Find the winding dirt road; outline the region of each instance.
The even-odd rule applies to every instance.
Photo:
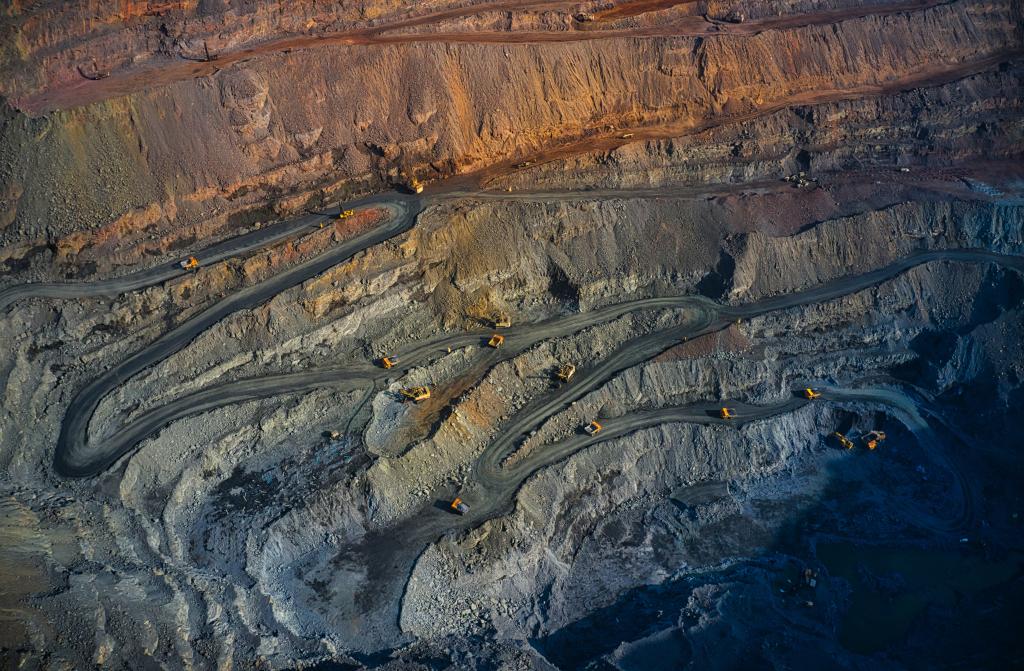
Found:
[[[149,411],[101,440],[89,441],[87,426],[100,401],[132,376],[176,353],[209,327],[232,312],[253,307],[306,280],[376,242],[383,233],[379,228],[258,285],[245,289],[200,313],[84,387],[72,402],[65,417],[55,453],[55,469],[66,477],[88,477],[102,472],[153,433],[172,421],[235,403],[327,387],[354,388],[393,376],[367,364],[324,367],[302,372],[252,378],[224,383],[182,397]],[[575,382],[526,406],[501,432],[480,462],[493,471],[525,434],[616,374],[652,358],[683,340],[724,328],[738,318],[748,318],[783,309],[831,300],[878,284],[915,266],[936,261],[995,263],[1024,271],[1024,259],[980,250],[924,251],[875,271],[830,282],[811,289],[738,306],[723,306],[696,295],[642,299],[507,330],[507,344],[493,362],[504,361],[539,343],[609,321],[636,310],[673,308],[684,309],[687,315],[681,324],[630,341],[592,367],[579,371]],[[484,331],[431,339],[399,353],[403,371],[428,362],[441,351],[482,344]],[[381,202],[397,211],[392,223],[381,228],[395,235],[409,227],[410,211]],[[740,420],[760,418],[741,411]]]
[[[96,469],[89,465],[92,459],[84,438],[89,421],[103,397],[136,374],[181,350],[197,336],[229,314],[258,306],[278,294],[324,272],[359,252],[408,230],[414,223],[417,210],[410,205],[420,201],[394,193],[390,198],[381,196],[376,204],[391,210],[392,216],[387,222],[332,249],[258,284],[247,287],[208,308],[163,335],[147,347],[109,370],[77,393],[65,417],[59,439],[55,466],[60,475],[81,476],[95,474]]]
[[[234,403],[327,387],[348,387],[383,381],[385,375],[367,364],[334,367],[227,382],[181,397],[149,411],[102,439],[89,440],[88,424],[102,399],[136,374],[180,351],[200,334],[231,313],[252,308],[342,262],[361,251],[409,230],[423,206],[422,198],[393,192],[344,204],[344,209],[373,206],[390,210],[390,219],[373,229],[265,281],[243,289],[199,313],[80,389],[68,407],[56,447],[54,465],[59,475],[84,478],[102,472],[131,450],[142,440],[172,421]],[[481,461],[484,472],[492,472],[529,430],[621,371],[647,360],[684,339],[720,329],[737,318],[748,318],[776,310],[825,301],[868,288],[920,264],[943,260],[1002,264],[1020,270],[1022,259],[980,250],[921,251],[882,269],[836,280],[806,290],[737,306],[723,306],[697,296],[660,297],[633,301],[509,330],[509,345],[495,361],[508,359],[541,341],[575,332],[639,309],[684,308],[688,317],[676,326],[631,341],[592,367],[579,371],[576,382],[531,403],[506,426]],[[183,272],[175,265],[166,264],[131,275],[93,283],[20,285],[0,292],[0,307],[29,296],[72,297],[118,293],[153,284]],[[227,241],[206,251],[203,259],[210,262],[273,243],[336,213],[336,208],[324,214],[310,215]],[[481,332],[432,339],[400,353],[405,370],[428,361],[432,353],[447,347],[457,348],[479,343]],[[438,198],[465,194],[454,183],[449,191],[439,189]]]
[[[506,330],[506,346],[496,352],[482,348],[484,331],[434,337],[400,352],[403,372],[428,362],[447,348],[478,347],[490,366],[513,357],[545,340],[564,336],[638,310],[679,309],[682,317],[675,326],[632,339],[596,363],[578,370],[574,382],[536,398],[501,427],[475,463],[462,495],[472,507],[469,516],[458,518],[429,506],[369,535],[355,548],[344,548],[345,557],[370,570],[358,593],[359,613],[340,608],[329,616],[331,624],[353,648],[371,650],[400,641],[397,618],[407,578],[422,550],[442,534],[472,527],[508,509],[520,485],[536,471],[562,460],[585,447],[666,422],[720,423],[713,412],[721,400],[631,413],[616,419],[595,439],[580,434],[536,449],[512,466],[505,461],[529,432],[620,372],[652,358],[684,339],[720,330],[736,320],[825,301],[867,289],[927,262],[995,263],[1024,273],[1024,258],[974,249],[921,251],[875,271],[844,277],[804,290],[739,305],[721,305],[700,296],[675,296],[641,299]],[[211,386],[155,407],[106,436],[90,437],[87,427],[101,400],[136,374],[178,352],[201,333],[231,313],[252,308],[346,260],[358,252],[409,230],[425,203],[423,198],[394,193],[362,200],[358,203],[387,209],[392,217],[376,228],[258,284],[246,288],[209,307],[88,384],[75,395],[65,415],[54,457],[55,470],[64,477],[94,477],[134,450],[138,443],[172,421],[231,404],[323,388],[372,389],[393,375],[367,363],[320,367],[310,370],[243,379]],[[912,430],[922,436],[929,430],[912,403],[895,392],[880,390],[830,390],[825,400],[883,403],[898,409]],[[219,248],[225,256],[254,248],[311,225],[323,214],[303,218],[255,236],[221,244]],[[737,410],[736,426],[797,410],[807,401],[794,396],[764,407],[729,401]],[[148,272],[99,283],[75,285],[73,296],[130,288],[168,271],[167,265]],[[951,529],[971,521],[971,495],[950,465],[959,487],[957,497],[965,501],[946,526]],[[54,293],[53,285],[29,285],[7,291],[7,297],[44,296]],[[294,567],[307,579],[334,580],[321,566]]]
[[[0,316],[16,301],[35,298],[69,299],[73,298],[114,296],[156,285],[191,272],[180,267],[179,262],[175,260],[119,277],[103,280],[84,282],[54,282],[28,283],[10,286],[0,291]],[[294,237],[338,215],[340,208],[334,206],[319,213],[310,214],[272,224],[266,227],[236,236],[202,250],[197,257],[200,267],[209,265],[265,248]],[[379,201],[380,197],[367,197],[345,204],[348,209],[371,207]],[[402,194],[391,194],[388,199],[402,200]],[[406,202],[413,202],[412,197],[407,197]]]

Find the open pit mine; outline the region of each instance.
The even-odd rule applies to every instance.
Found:
[[[1024,667],[1024,432],[1024,8],[1020,0],[271,0],[6,1],[0,13],[0,669],[557,671],[1010,669]]]

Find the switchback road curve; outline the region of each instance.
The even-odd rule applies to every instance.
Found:
[[[309,371],[237,380],[187,395],[149,411],[103,440],[89,441],[88,424],[101,399],[134,375],[180,350],[201,333],[228,314],[260,304],[281,291],[303,282],[360,250],[408,229],[415,215],[397,201],[387,206],[395,208],[392,222],[260,284],[245,289],[192,318],[83,388],[73,399],[64,420],[56,448],[54,466],[59,474],[70,478],[97,475],[133,449],[138,442],[174,420],[238,402],[326,387],[348,387],[380,382],[390,376],[368,364],[328,367]],[[593,366],[578,371],[576,382],[530,403],[503,430],[489,454],[500,461],[508,455],[528,431],[619,372],[651,358],[686,338],[712,332],[739,318],[747,318],[777,310],[829,300],[873,286],[918,265],[935,261],[995,263],[1024,271],[1024,258],[979,250],[940,250],[919,252],[883,268],[865,274],[841,278],[816,287],[739,306],[723,306],[700,296],[679,296],[642,299],[508,330],[508,347],[502,350],[498,360],[509,358],[540,341],[568,334],[640,309],[679,308],[687,311],[681,324],[630,341]],[[447,347],[457,348],[480,343],[484,331],[432,339],[399,353],[403,371],[423,363]]]
[[[571,333],[636,310],[673,308],[682,310],[678,325],[633,339],[593,365],[580,368],[574,382],[537,398],[499,429],[498,438],[489,443],[475,463],[464,493],[472,511],[463,519],[429,506],[415,511],[383,529],[369,533],[358,546],[338,549],[369,571],[361,586],[358,602],[376,604],[366,612],[346,613],[344,607],[328,616],[342,639],[356,649],[372,650],[398,641],[397,615],[410,571],[425,547],[443,533],[471,528],[507,509],[521,484],[539,469],[557,462],[587,446],[666,422],[718,423],[712,412],[719,402],[631,413],[619,418],[595,439],[576,436],[538,448],[510,467],[502,465],[529,431],[625,369],[649,359],[684,339],[719,330],[739,318],[835,299],[873,286],[921,264],[938,261],[995,263],[1024,272],[1024,258],[971,249],[918,252],[885,267],[863,274],[840,278],[808,289],[735,306],[721,305],[700,296],[674,296],[643,299],[507,330],[506,346],[496,352],[481,349],[494,363],[511,357],[542,340]],[[177,352],[207,328],[234,311],[248,309],[342,261],[350,255],[408,229],[414,221],[418,199],[395,196],[374,201],[391,210],[392,218],[380,227],[262,283],[247,288],[200,313],[83,388],[72,400],[62,425],[54,458],[56,472],[72,478],[96,475],[133,450],[139,442],[171,421],[229,404],[326,387],[370,388],[393,376],[367,363],[327,367],[223,383],[189,394],[152,409],[109,435],[90,441],[87,426],[101,399],[135,374]],[[481,345],[485,331],[432,338],[401,352],[403,371],[442,355],[446,347]],[[795,410],[807,401],[792,396],[773,405],[754,406],[728,401],[738,412],[735,426]],[[305,577],[331,580],[329,567],[294,567]],[[864,401],[887,402],[875,394]],[[856,400],[856,392],[847,392],[844,400]]]
[[[62,426],[55,459],[55,469],[62,475],[79,477],[96,473],[86,439],[88,422],[102,398],[136,374],[178,352],[198,335],[228,315],[240,310],[256,307],[275,295],[325,271],[361,251],[406,231],[413,225],[417,211],[413,205],[419,200],[395,196],[386,201],[382,197],[377,204],[391,210],[391,218],[381,225],[297,266],[291,268],[261,283],[247,287],[208,308],[160,337],[150,345],[109,370],[81,390],[72,401]]]

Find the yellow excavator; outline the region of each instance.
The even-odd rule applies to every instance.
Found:
[[[198,259],[192,255],[187,258],[179,262],[180,267],[185,270],[189,270],[196,269],[199,265]]]
[[[735,410],[731,408],[727,407],[722,407],[719,414],[721,419],[729,420],[735,418]]]
[[[872,430],[862,438],[868,450],[873,450],[877,448],[880,442],[884,441],[887,435],[883,432],[878,430]]]
[[[813,400],[817,399],[821,397],[821,393],[813,389],[808,387],[809,388],[805,388],[804,393],[805,398],[809,400]]]
[[[571,363],[567,363],[560,366],[556,374],[556,377],[563,382],[570,382],[576,371],[576,366]]]
[[[423,192],[425,185],[423,182],[416,178],[412,178],[410,181],[408,186],[409,190],[416,194],[420,194]]]
[[[456,497],[450,504],[450,509],[456,513],[460,515],[465,515],[469,510],[468,506],[460,497]]]
[[[492,322],[494,328],[508,328],[511,326],[511,322],[510,317],[506,314],[500,314],[493,317]]]
[[[385,356],[380,359],[380,363],[383,368],[387,369],[391,368],[399,362],[399,358],[392,356]]]
[[[849,451],[855,447],[852,441],[848,439],[845,435],[839,432],[834,432],[833,435],[838,441],[841,446]]]
[[[493,334],[488,341],[487,345],[493,348],[498,349],[504,343],[505,337],[497,334]]]
[[[404,398],[418,403],[419,402],[430,398],[430,391],[428,387],[424,386],[415,386],[417,387],[406,388],[401,390],[401,394]]]

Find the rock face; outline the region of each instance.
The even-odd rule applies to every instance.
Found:
[[[467,2],[203,2],[11,3],[0,18],[0,342],[0,466],[0,658],[5,668],[503,668],[546,669],[994,667],[1019,658],[1021,456],[1013,411],[1023,399],[1024,208],[1021,8],[1018,2]],[[95,450],[128,439],[123,459],[84,478],[62,478],[53,465],[91,382],[171,342],[175,346],[99,395],[81,430]],[[431,398],[404,402],[401,390],[425,385]],[[888,437],[872,451],[864,438],[876,428]],[[455,495],[470,505],[464,517],[448,508]],[[193,254],[200,268],[181,272],[176,262]],[[567,362],[577,367],[568,383],[554,375]],[[805,387],[825,389],[825,399],[806,402]],[[496,331],[507,337],[499,350],[483,344]],[[511,327],[491,329],[496,315],[510,314]],[[605,428],[592,438],[581,429],[595,419]],[[852,452],[840,448],[835,431],[855,440]],[[409,193],[413,177],[428,184],[420,197]]]

